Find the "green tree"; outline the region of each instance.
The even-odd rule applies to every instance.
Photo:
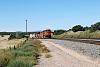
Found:
[[[90,27],[86,26],[87,27],[84,27],[85,32],[86,30],[90,30]]]
[[[84,30],[83,26],[79,25],[77,25],[73,27],[72,30],[74,32],[80,31],[84,31]]]
[[[15,39],[16,38],[15,34],[10,34],[10,38],[9,36],[8,40]]]
[[[18,38],[19,39],[24,37],[26,35],[22,32],[19,31],[15,33],[17,34],[15,35],[17,39]]]
[[[92,25],[91,26],[90,30],[91,32],[95,32],[96,30],[100,30],[100,22],[98,22]]]
[[[54,30],[54,35],[59,35],[67,31],[65,30],[59,29],[61,30]]]
[[[67,30],[67,32],[72,31],[72,29],[68,29],[70,30]]]

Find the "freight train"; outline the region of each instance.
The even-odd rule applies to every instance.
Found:
[[[53,32],[49,29],[45,30],[44,30],[40,32],[35,32],[34,34],[30,34],[30,38],[51,38],[53,34]]]

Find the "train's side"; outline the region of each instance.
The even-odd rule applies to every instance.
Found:
[[[42,30],[44,31],[34,33],[34,37],[32,37],[32,33],[31,35],[31,38],[50,38],[52,37],[53,33],[50,29],[46,30]]]

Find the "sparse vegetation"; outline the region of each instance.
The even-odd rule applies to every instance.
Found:
[[[52,57],[51,54],[45,54],[45,57],[48,58]]]
[[[21,46],[17,47],[19,46],[15,46],[16,50],[15,48],[14,50],[12,46],[10,49],[0,50],[0,67],[32,67],[38,63],[38,57],[39,57],[41,52],[43,52],[43,51],[45,47],[45,45],[44,47],[41,43],[40,45],[41,42],[38,40],[33,40],[29,39],[29,40],[24,42],[20,44],[17,44]]]

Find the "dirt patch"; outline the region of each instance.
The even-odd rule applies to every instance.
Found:
[[[53,56],[50,58],[46,58],[42,56],[40,60],[39,66],[38,64],[36,67],[100,67],[98,63],[97,65],[96,63],[91,61],[92,60],[88,60],[88,58],[80,55],[73,51],[69,49],[67,49],[63,47],[59,46],[59,45],[49,41],[43,41],[42,39],[43,44],[50,50],[50,54]]]

